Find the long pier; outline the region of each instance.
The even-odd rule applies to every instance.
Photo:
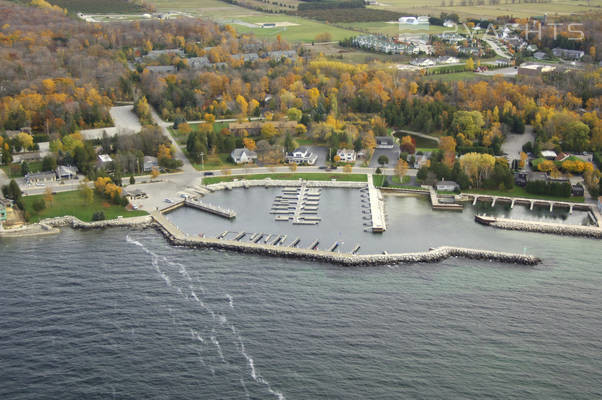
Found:
[[[317,244],[315,240],[308,249],[293,247],[277,246],[266,244],[192,236],[184,233],[170,221],[160,211],[153,211],[151,214],[156,226],[172,244],[179,246],[206,248],[213,248],[273,256],[295,258],[339,264],[349,266],[372,265],[381,265],[401,263],[438,262],[451,257],[463,257],[471,259],[490,260],[501,262],[528,265],[535,265],[541,262],[538,257],[511,253],[453,247],[442,247],[424,252],[389,254],[381,254],[363,255],[316,250]]]
[[[232,219],[236,217],[236,212],[232,210],[223,208],[222,207],[199,201],[195,201],[190,199],[187,199],[174,203],[160,210],[164,214],[171,212],[179,208],[184,206],[198,209],[216,215],[220,216],[225,218]]]
[[[368,174],[368,195],[370,207],[371,221],[371,230],[374,232],[384,232],[386,229],[386,225],[384,207],[384,203],[381,192],[374,186],[373,180],[373,176],[370,174]]]

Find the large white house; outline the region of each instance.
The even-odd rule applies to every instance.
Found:
[[[317,154],[311,152],[311,147],[306,146],[302,146],[289,153],[286,156],[286,161],[289,163],[304,164],[313,165],[316,163],[318,156]]]
[[[395,145],[395,141],[393,137],[389,136],[377,136],[376,138],[375,136],[376,144],[377,144],[376,148],[383,149],[392,149]]]
[[[427,16],[420,16],[416,17],[412,16],[403,16],[405,17],[400,17],[398,20],[399,24],[413,25],[424,24],[428,24],[429,22],[429,17]]]
[[[257,158],[257,153],[245,148],[237,148],[231,152],[230,156],[235,163],[238,164],[253,163]]]
[[[351,162],[356,161],[356,152],[352,149],[338,149],[336,154],[340,157],[340,161],[343,162]]]

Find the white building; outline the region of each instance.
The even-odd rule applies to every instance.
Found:
[[[245,148],[237,148],[232,151],[230,155],[235,164],[243,164],[250,163],[254,162],[257,158],[257,153]]]
[[[383,149],[391,149],[395,146],[395,141],[393,137],[389,136],[376,136],[375,139],[377,144],[376,148]]]
[[[286,156],[286,161],[289,163],[304,164],[313,165],[316,163],[318,156],[317,154],[311,152],[311,147],[306,146],[302,146],[289,153]]]
[[[458,186],[457,182],[451,181],[440,181],[435,183],[435,189],[438,191],[455,191]]]
[[[343,162],[352,162],[356,161],[356,152],[352,149],[338,149],[336,154],[340,157],[340,161]]]

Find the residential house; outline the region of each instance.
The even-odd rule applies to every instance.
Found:
[[[436,182],[434,186],[437,191],[455,191],[459,186],[456,182],[452,181],[447,181],[444,180]]]
[[[356,161],[356,152],[352,149],[346,149],[342,148],[344,149],[338,149],[336,155],[340,157],[340,161],[343,162],[352,162]]]
[[[29,173],[24,177],[25,183],[31,185],[35,184],[50,183],[56,181],[56,175],[54,171],[42,171],[44,172]]]
[[[286,161],[289,163],[304,164],[313,165],[316,163],[318,156],[317,154],[311,152],[311,147],[306,146],[302,146],[289,153],[286,156]]]
[[[186,57],[185,56],[185,52],[183,50],[179,49],[165,49],[163,50],[153,50],[149,51],[145,58],[152,59],[152,60],[157,59],[161,56],[164,55],[171,55],[178,56],[182,58]]]
[[[416,155],[415,158],[412,168],[419,169],[422,167],[427,165],[429,158],[429,156],[424,154],[420,155]]]
[[[424,67],[432,66],[436,65],[436,63],[433,59],[427,58],[418,58],[411,61],[410,60],[410,64],[417,66]]]
[[[461,61],[457,58],[452,56],[440,56],[442,57],[438,57],[436,61],[438,65],[439,64],[453,64],[458,63]]]
[[[236,148],[231,152],[230,157],[234,163],[239,164],[243,164],[250,163],[254,162],[257,158],[257,153],[246,148]]]
[[[540,51],[533,53],[533,57],[538,60],[544,60],[547,56],[545,52]]]
[[[56,175],[57,179],[73,179],[77,177],[78,168],[74,166],[69,166],[59,165],[56,169]]]
[[[376,148],[383,149],[392,149],[395,145],[395,141],[393,137],[389,136],[376,136],[375,139],[377,144]]]
[[[549,160],[555,160],[557,156],[558,156],[556,152],[551,150],[542,150],[541,153],[542,157]]]
[[[166,74],[178,72],[175,66],[168,65],[166,66],[148,66],[144,68],[153,74]]]
[[[195,57],[189,58],[187,59],[188,67],[191,69],[199,69],[207,67],[211,65],[210,61],[209,61],[208,57],[204,56],[202,57]]]
[[[146,172],[150,172],[154,169],[152,168],[157,168],[159,167],[158,158],[153,156],[144,156],[143,159],[143,171]]]
[[[553,55],[556,57],[567,59],[576,60],[582,59],[585,54],[584,51],[558,48],[553,48],[552,51]]]
[[[105,168],[105,169],[109,167],[113,160],[112,159],[108,154],[99,154],[97,158],[97,163],[96,163],[98,168]]]

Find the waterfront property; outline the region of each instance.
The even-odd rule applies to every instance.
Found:
[[[235,164],[243,164],[252,163],[257,160],[257,153],[246,148],[236,148],[231,152],[230,156]]]
[[[352,162],[356,161],[357,156],[355,150],[351,149],[347,149],[341,148],[343,149],[338,149],[336,155],[339,156],[341,162]]]
[[[300,164],[315,165],[318,158],[318,154],[311,152],[311,147],[307,146],[301,146],[296,149],[292,152],[286,155],[286,162],[291,163]]]

